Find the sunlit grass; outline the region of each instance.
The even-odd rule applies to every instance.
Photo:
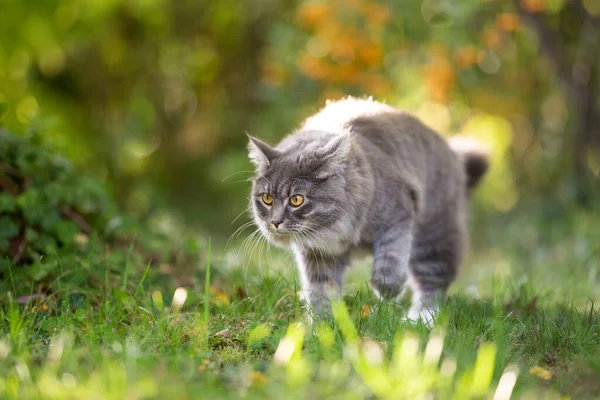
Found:
[[[600,340],[597,335],[599,324],[596,311],[555,310],[543,311],[522,318],[506,313],[500,305],[459,296],[451,299],[443,308],[438,324],[432,331],[421,325],[407,325],[392,317],[401,313],[401,305],[375,303],[373,299],[366,300],[375,311],[366,317],[358,309],[360,295],[334,306],[334,319],[311,326],[306,324],[291,304],[279,310],[276,318],[269,317],[279,306],[268,301],[269,296],[284,288],[274,285],[261,288],[266,298],[244,299],[227,307],[237,307],[238,312],[214,310],[206,333],[202,312],[184,307],[181,288],[177,290],[171,307],[158,307],[142,297],[127,307],[113,300],[83,312],[67,305],[55,313],[45,314],[37,305],[25,310],[10,304],[0,316],[7,325],[0,343],[0,388],[4,398],[140,398],[174,396],[181,398],[195,397],[200,387],[206,394],[228,397],[233,393],[252,398],[260,396],[307,398],[313,395],[344,398],[448,398],[509,398],[513,391],[522,394],[538,386],[543,387],[573,361],[582,356],[597,356]],[[46,326],[49,318],[56,318],[58,323]],[[206,334],[210,335],[208,350],[205,344]],[[226,327],[228,335],[216,334]]]
[[[434,328],[406,323],[399,318],[407,309],[406,301],[380,303],[368,289],[368,259],[360,262],[348,276],[342,302],[334,304],[334,318],[309,325],[295,294],[297,283],[287,255],[277,251],[248,260],[248,270],[227,264],[226,252],[211,250],[211,267],[199,266],[203,283],[173,288],[161,281],[146,282],[146,272],[140,282],[131,282],[132,293],[125,294],[118,286],[106,287],[96,302],[80,304],[68,299],[50,302],[40,299],[26,305],[17,304],[12,293],[4,295],[0,309],[0,398],[112,398],[307,398],[458,399],[559,398],[566,393],[577,399],[591,397],[600,389],[600,321],[594,301],[598,299],[595,270],[598,266],[594,241],[599,229],[584,216],[573,214],[573,221],[562,224],[562,233],[543,231],[545,223],[533,218],[497,221],[487,228],[475,227],[474,251],[447,301],[442,306]]]

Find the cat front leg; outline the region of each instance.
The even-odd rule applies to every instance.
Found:
[[[296,248],[294,249],[301,282],[302,296],[309,307],[309,313],[312,318],[320,318],[330,313],[331,309],[331,300],[340,300],[343,275],[349,263],[349,253],[335,255],[316,249],[308,249]]]
[[[387,230],[377,239],[374,245],[374,258],[372,278],[371,283],[377,295],[381,298],[394,299],[403,292],[408,276],[408,266],[413,238],[413,217],[407,216]]]

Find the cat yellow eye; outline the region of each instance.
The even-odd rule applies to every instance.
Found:
[[[289,201],[292,206],[297,207],[303,204],[304,200],[303,196],[299,195],[294,195],[292,196],[291,196]]]
[[[267,193],[266,193],[262,195],[262,199],[265,204],[270,205],[273,203],[273,199],[271,195]]]

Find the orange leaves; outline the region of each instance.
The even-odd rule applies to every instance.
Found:
[[[369,3],[362,5],[361,10],[366,19],[369,24],[377,26],[378,25],[382,25],[387,23],[391,20],[391,15],[389,9],[385,6],[380,4],[374,3]]]
[[[301,72],[306,75],[316,80],[327,80],[331,75],[331,67],[321,58],[313,57],[307,54],[301,54],[298,61],[298,65]]]
[[[360,48],[357,54],[357,58],[364,63],[369,66],[376,67],[381,65],[383,60],[383,49],[375,44],[373,43],[368,43]]]
[[[381,66],[383,58],[383,48],[358,42],[343,41],[343,44],[333,43],[330,57],[314,57],[307,53],[300,54],[298,61],[298,67],[303,74],[313,79],[324,81],[335,84],[350,84],[357,85],[370,92],[382,94],[390,88],[390,83],[376,70]]]
[[[264,62],[262,68],[262,77],[265,82],[273,86],[280,86],[285,82],[289,75],[288,71],[284,68],[274,63],[270,62]]]
[[[456,80],[456,73],[448,63],[444,65],[432,65],[426,66],[424,70],[425,76],[425,83],[432,99],[441,103],[448,103],[450,92]]]
[[[381,73],[384,57],[381,29],[391,18],[390,11],[386,6],[370,0],[329,0],[304,3],[296,11],[296,19],[299,25],[308,30],[313,36],[307,41],[306,50],[298,55],[297,65],[301,73],[313,79],[336,85],[345,84],[356,85],[369,92],[376,94],[385,94],[391,86],[385,79]]]
[[[515,31],[520,28],[520,21],[518,16],[514,14],[508,13],[500,13],[496,18],[496,25],[501,29],[508,32]]]
[[[457,65],[462,68],[469,68],[477,64],[479,51],[475,46],[467,46],[457,50],[453,53],[453,57]]]
[[[376,68],[380,67],[383,61],[384,52],[382,47],[377,41],[372,38],[366,37],[361,37],[359,32],[350,27],[340,32],[339,36],[330,39],[331,45],[331,54],[333,61],[342,64],[353,64],[365,68]]]
[[[332,45],[331,54],[333,60],[340,64],[346,64],[354,62],[355,58],[356,52],[359,46],[359,41],[358,41],[354,32],[346,31],[340,36],[336,38],[331,38]]]
[[[497,48],[501,44],[502,38],[499,31],[497,29],[488,27],[483,30],[481,34],[481,40],[485,47],[493,50]]]
[[[386,24],[391,20],[391,13],[387,7],[378,3],[361,0],[344,1],[340,0],[331,0],[329,1],[315,1],[306,3],[300,6],[296,14],[296,19],[299,24],[305,28],[312,29],[317,29],[325,25],[331,24],[335,23],[337,11],[342,10],[346,12],[350,11],[354,14],[360,15],[364,17],[368,25],[375,26]]]
[[[381,75],[373,73],[374,74],[364,73],[359,77],[359,85],[367,90],[371,94],[377,96],[384,96],[390,93],[393,88],[390,82]]]
[[[334,83],[347,83],[354,84],[358,83],[359,77],[361,74],[361,70],[357,65],[353,63],[354,64],[346,64],[337,66],[334,70],[335,72],[331,77],[331,81]]]
[[[423,76],[429,93],[432,100],[442,103],[447,103],[449,100],[450,93],[456,81],[456,73],[453,67],[449,61],[447,51],[444,47],[437,45],[433,45],[430,49],[430,62],[423,70]]]
[[[315,28],[320,25],[330,22],[333,15],[333,8],[330,2],[312,2],[310,3],[304,4],[297,10],[296,19],[300,25],[306,28]]]
[[[548,13],[556,13],[560,11],[568,2],[564,0],[520,0],[520,5],[526,12],[533,13],[545,12]],[[589,12],[593,14],[594,8],[593,4],[597,4],[597,1],[595,0],[584,0],[583,5]],[[596,5],[596,9],[598,6]]]
[[[522,0],[520,1],[522,8],[528,12],[530,12],[534,13],[543,11],[547,8],[545,2],[547,1],[543,0]]]

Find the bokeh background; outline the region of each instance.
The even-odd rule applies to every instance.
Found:
[[[374,397],[366,385],[397,387],[396,395],[421,392],[423,398],[483,396],[497,386],[515,385],[516,398],[594,398],[600,391],[600,329],[597,306],[600,302],[600,0],[0,0],[0,398],[143,398],[233,397],[264,398]],[[359,260],[346,276],[343,295],[348,310],[307,335],[295,322],[303,318],[293,257],[252,236],[247,208],[252,168],[247,158],[247,132],[273,144],[330,100],[350,95],[368,96],[408,110],[445,136],[460,134],[476,137],[492,151],[492,167],[471,202],[471,249],[434,331],[401,321],[409,301],[379,302],[369,288],[371,259]],[[419,344],[425,349],[424,365],[416,354]],[[500,389],[494,398],[507,398]]]
[[[189,228],[224,240],[249,217],[244,215],[232,225],[234,218],[246,208],[251,168],[246,155],[246,131],[274,143],[329,100],[349,95],[366,95],[412,111],[445,136],[458,133],[475,136],[487,144],[493,152],[493,167],[476,199],[476,213],[503,216],[515,211],[522,204],[545,200],[549,219],[561,219],[565,207],[591,207],[597,198],[600,163],[600,2],[596,0],[437,1],[347,0],[306,1],[300,0],[2,0],[0,7],[0,126],[17,134],[40,129],[53,146],[74,160],[80,170],[104,180],[124,210],[142,219],[165,214]]]

